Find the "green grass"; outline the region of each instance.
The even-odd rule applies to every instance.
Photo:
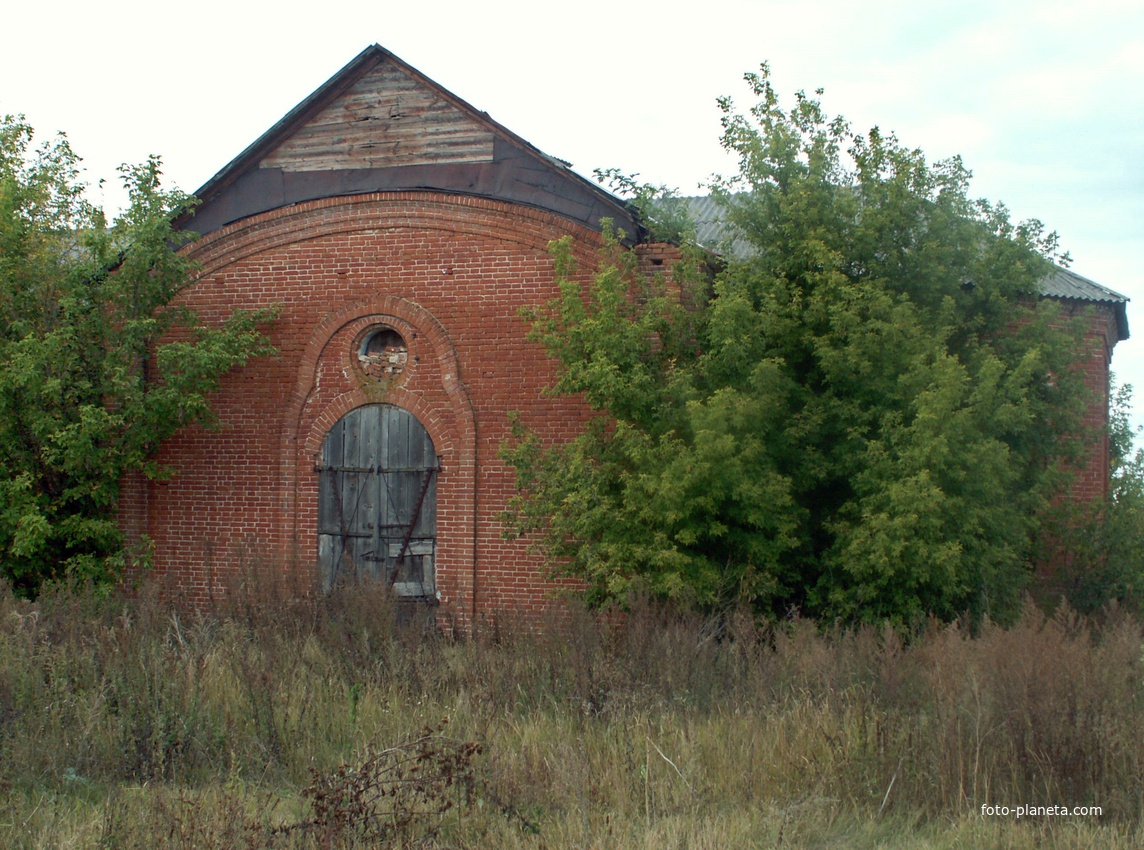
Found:
[[[154,586],[131,598],[58,593],[29,604],[0,592],[0,847],[352,847],[387,846],[544,848],[865,847],[905,848],[1144,847],[1144,664],[1140,623],[1116,612],[1089,623],[1065,612],[1048,619],[1032,607],[1008,630],[986,626],[973,638],[956,626],[934,626],[908,637],[890,629],[819,630],[806,621],[766,627],[741,611],[716,620],[647,606],[605,623],[572,613],[558,629],[529,629],[491,622],[467,639],[447,639],[421,622],[400,623],[388,598],[376,588],[348,588],[328,597],[284,600],[273,593],[238,594],[220,611],[189,611],[167,604]],[[981,805],[1101,805],[1101,816],[982,817]]]

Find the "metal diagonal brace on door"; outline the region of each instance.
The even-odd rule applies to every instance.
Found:
[[[392,587],[396,582],[397,577],[406,555],[415,528],[417,524],[424,500],[433,476],[439,470],[439,462],[437,467],[432,467],[426,470],[418,498],[411,517],[409,525],[406,529],[399,554],[392,574],[389,579],[389,586]]]
[[[348,539],[352,536],[356,536],[349,529],[354,523],[360,505],[361,495],[365,488],[359,486],[355,497],[353,513],[347,521],[342,495],[342,485],[345,479],[339,480],[338,473],[372,473],[375,468],[355,468],[321,465],[316,465],[315,470],[319,472],[329,472],[340,526],[340,552],[331,567],[331,583],[336,579],[341,568],[341,560],[344,555]]]

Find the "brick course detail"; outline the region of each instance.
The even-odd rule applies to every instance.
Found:
[[[218,415],[218,429],[187,428],[165,444],[159,459],[179,470],[170,482],[148,482],[136,475],[124,481],[122,524],[132,534],[146,533],[155,544],[158,572],[167,573],[189,602],[205,603],[225,591],[252,564],[272,565],[298,587],[314,586],[318,505],[316,464],[324,435],[342,415],[363,404],[385,401],[411,411],[427,429],[443,462],[438,482],[438,583],[443,609],[460,618],[506,610],[528,615],[546,608],[554,584],[542,579],[539,560],[523,543],[503,540],[500,516],[514,490],[511,472],[497,456],[513,411],[547,440],[574,434],[588,413],[580,403],[542,394],[555,378],[555,364],[531,341],[519,311],[558,295],[548,243],[571,232],[575,255],[587,283],[601,243],[599,234],[551,214],[514,204],[437,193],[395,192],[319,200],[255,216],[207,235],[186,250],[203,265],[200,279],[179,298],[206,322],[220,322],[233,311],[276,307],[280,313],[268,332],[279,356],[259,359],[227,376],[212,400]],[[355,366],[354,340],[376,323],[394,328],[406,342],[409,358],[400,376],[384,385],[364,380]]]

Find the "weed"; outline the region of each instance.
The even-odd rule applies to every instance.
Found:
[[[481,744],[469,741],[456,741],[443,735],[447,720],[434,727],[427,726],[417,735],[399,744],[381,748],[372,741],[359,759],[324,773],[316,773],[312,782],[302,793],[314,809],[312,816],[282,829],[283,834],[295,831],[313,832],[326,848],[354,839],[372,846],[404,846],[415,840],[423,842],[438,835],[445,815],[455,808],[462,810],[472,801],[474,787],[473,758],[481,752]]]
[[[1120,610],[1085,619],[1062,609],[1049,617],[1030,606],[1011,628],[931,625],[906,633],[891,628],[825,629],[797,618],[779,625],[760,624],[745,610],[709,617],[639,602],[621,618],[567,610],[556,628],[525,627],[502,616],[468,636],[445,637],[398,608],[384,587],[339,587],[327,596],[292,596],[250,580],[241,599],[207,611],[180,608],[161,585],[145,585],[128,597],[52,589],[33,604],[0,592],[0,846],[221,846],[293,848],[424,841],[460,847],[586,846],[772,844],[781,832],[785,846],[862,842],[840,835],[883,836],[886,830],[933,836],[941,824],[955,824],[968,837],[930,846],[1031,846],[1041,839],[1071,847],[1094,835],[1126,848],[1139,839],[1144,818],[1144,633],[1136,617]],[[1022,825],[961,828],[982,804],[1100,806],[1103,815],[1034,834]]]

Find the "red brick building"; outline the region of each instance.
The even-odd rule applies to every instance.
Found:
[[[187,226],[202,234],[187,250],[202,266],[201,279],[182,297],[206,321],[221,320],[235,310],[278,306],[279,317],[268,333],[280,355],[259,360],[228,376],[214,399],[220,430],[186,429],[164,446],[161,458],[179,469],[170,482],[126,481],[121,509],[124,527],[154,540],[159,570],[175,574],[183,594],[198,602],[224,590],[245,564],[271,565],[307,588],[363,573],[390,578],[399,594],[436,600],[461,619],[499,610],[535,611],[547,604],[548,585],[524,543],[503,540],[500,516],[514,487],[511,473],[497,456],[515,410],[526,425],[551,438],[569,432],[586,413],[576,403],[542,394],[554,379],[554,365],[527,336],[518,310],[556,295],[549,241],[571,234],[581,268],[592,269],[600,243],[600,219],[611,218],[657,263],[665,246],[641,246],[643,230],[630,208],[375,45],[367,49],[216,175],[197,193],[203,203]],[[1047,295],[1097,307],[1089,363],[1092,380],[1106,392],[1111,348],[1127,334],[1123,298],[1066,273]],[[1106,463],[1092,472],[1094,493],[1108,477]]]
[[[183,297],[204,321],[220,320],[236,309],[280,308],[269,335],[280,353],[229,375],[214,399],[220,430],[186,429],[164,446],[161,457],[179,469],[171,482],[126,481],[121,517],[127,530],[153,539],[160,571],[175,573],[182,592],[201,602],[224,589],[245,563],[275,564],[309,588],[315,577],[327,585],[349,570],[393,576],[398,593],[438,599],[462,618],[479,611],[534,609],[546,604],[546,586],[524,544],[503,541],[500,513],[514,485],[497,449],[509,433],[509,411],[520,411],[525,424],[553,437],[584,416],[578,405],[541,394],[555,373],[540,347],[527,341],[519,310],[557,295],[548,242],[571,233],[576,257],[589,270],[601,245],[600,220],[606,217],[637,239],[641,228],[626,204],[543,153],[379,47],[368,48],[209,181],[197,194],[203,203],[187,226],[202,234],[188,250],[202,266],[201,279]]]

